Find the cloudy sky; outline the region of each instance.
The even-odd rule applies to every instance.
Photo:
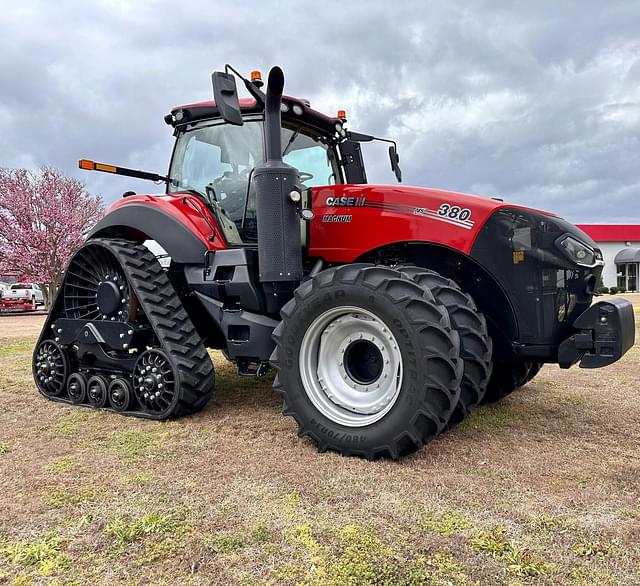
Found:
[[[575,222],[640,222],[640,4],[632,1],[414,1],[313,2],[227,1],[62,0],[25,0],[3,3],[0,26],[0,166],[34,168],[50,164],[84,180],[90,190],[112,201],[126,189],[153,193],[154,184],[77,170],[77,159],[82,157],[165,173],[172,144],[171,130],[161,119],[173,105],[211,98],[210,73],[228,63],[245,72],[281,64],[286,73],[286,93],[310,99],[315,108],[331,113],[346,107],[351,129],[397,138],[406,183],[488,195],[554,211]],[[391,182],[393,178],[383,151],[368,145],[369,181]]]

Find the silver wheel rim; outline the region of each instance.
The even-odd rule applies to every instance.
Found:
[[[396,402],[402,385],[402,357],[394,335],[381,319],[370,311],[353,306],[344,306],[331,309],[321,314],[312,322],[304,336],[300,347],[299,364],[301,378],[305,392],[314,405],[322,414],[335,423],[351,427],[360,427],[372,424],[385,416]]]

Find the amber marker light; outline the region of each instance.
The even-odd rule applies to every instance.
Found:
[[[346,120],[347,116],[346,110],[345,110],[342,109],[337,111],[337,117],[342,120]]]
[[[95,163],[95,170],[104,172],[113,173],[117,173],[117,167],[110,165],[99,163]]]
[[[90,171],[95,170],[95,162],[90,160],[85,159],[81,159],[80,161],[79,159],[79,168],[84,170],[88,170]]]

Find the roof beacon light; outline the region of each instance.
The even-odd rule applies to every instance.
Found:
[[[260,71],[258,70],[255,70],[251,71],[251,82],[258,87],[261,87],[265,84],[262,80],[262,75]]]
[[[341,119],[345,123],[347,119],[347,115],[346,110],[342,109],[337,111],[337,118]]]

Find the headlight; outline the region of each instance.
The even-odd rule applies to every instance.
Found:
[[[571,236],[565,236],[558,240],[558,245],[572,261],[581,266],[588,267],[592,267],[602,263],[602,255],[596,252],[590,247]]]

